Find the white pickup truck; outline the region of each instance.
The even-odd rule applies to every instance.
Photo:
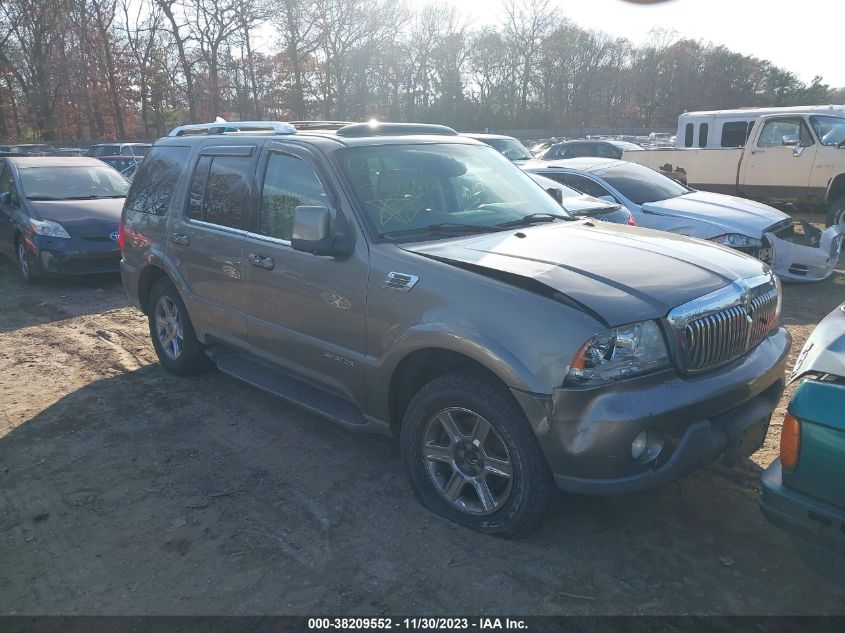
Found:
[[[692,188],[741,196],[770,204],[791,203],[800,206],[826,209],[828,226],[845,224],[845,108],[838,106],[805,107],[764,110],[744,110],[686,114],[679,117],[678,148],[624,151],[623,159],[650,167],[688,184]]]

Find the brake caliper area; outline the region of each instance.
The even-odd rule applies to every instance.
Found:
[[[821,281],[829,277],[838,263],[843,241],[845,240],[845,225],[840,224],[821,231],[802,219],[799,221],[805,234],[784,239],[778,238],[773,232],[764,234],[772,249],[771,267],[777,276],[784,280],[800,282]]]

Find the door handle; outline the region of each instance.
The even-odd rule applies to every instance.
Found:
[[[182,246],[188,246],[190,241],[188,235],[181,233],[173,233],[171,236],[171,241],[176,244]]]
[[[268,270],[273,270],[274,266],[274,261],[271,257],[256,253],[250,253],[248,256],[248,261],[255,267],[262,268]]]

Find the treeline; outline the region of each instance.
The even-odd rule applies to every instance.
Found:
[[[177,124],[213,120],[217,115],[230,119],[412,120],[444,123],[464,129],[595,128],[628,126],[672,127],[682,110],[845,101],[845,91],[834,91],[817,76],[808,86],[788,71],[763,60],[656,29],[644,46],[580,27],[566,19],[562,7],[551,0],[504,0],[504,22],[496,27],[475,28],[451,5],[433,4],[413,13],[393,0],[1,0],[0,5],[0,138],[6,141],[155,138]]]

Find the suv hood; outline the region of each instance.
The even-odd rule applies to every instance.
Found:
[[[696,237],[707,239],[728,233],[738,233],[751,237],[761,239],[766,229],[790,216],[769,206],[737,197],[702,191],[695,191],[678,197],[642,204],[642,211],[668,217],[694,221],[693,232]]]
[[[642,320],[665,317],[672,308],[721,288],[738,279],[761,275],[768,269],[763,263],[730,249],[674,234],[614,224],[583,221],[539,225],[519,230],[419,243],[400,245],[404,250],[501,278],[505,272],[517,286],[520,278],[528,282],[538,282],[586,308],[610,327]]]
[[[807,340],[796,361],[791,380],[793,381],[810,372],[828,374],[845,378],[845,302],[822,320]]]

